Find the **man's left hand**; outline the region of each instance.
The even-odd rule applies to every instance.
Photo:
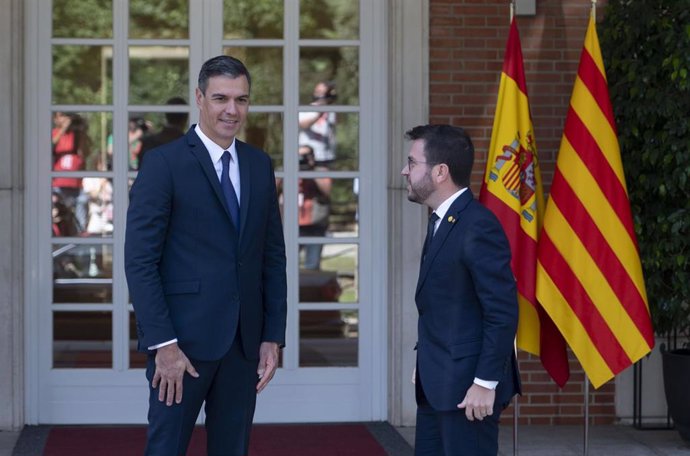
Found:
[[[481,421],[486,417],[493,414],[493,408],[495,400],[495,390],[489,389],[474,383],[468,390],[464,399],[457,407],[461,409],[464,408],[467,419],[473,422],[475,418]]]
[[[278,344],[274,342],[262,342],[260,346],[260,358],[257,373],[259,377],[259,381],[257,385],[257,393],[260,393],[267,385],[273,377],[277,368],[278,360]]]

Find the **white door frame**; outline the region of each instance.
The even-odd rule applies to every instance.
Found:
[[[290,371],[282,368],[270,386],[259,398],[255,420],[277,422],[302,421],[384,420],[387,415],[387,287],[383,286],[387,281],[387,148],[387,1],[360,0],[361,30],[360,45],[360,173],[360,193],[368,196],[359,200],[361,224],[359,237],[360,317],[359,368],[301,368]],[[50,164],[43,156],[50,147],[48,134],[51,124],[51,47],[45,45],[51,42],[51,4],[44,0],[27,0],[25,4],[25,130],[26,160],[25,263],[26,423],[128,423],[146,421],[147,391],[142,369],[117,372],[117,385],[107,383],[114,371],[93,369],[55,370],[49,368],[52,333],[50,310],[46,305],[52,292],[51,238],[41,234],[49,224]],[[123,282],[115,278],[122,267],[121,253],[126,194],[122,191],[116,201],[116,231],[113,238],[115,254],[121,257],[114,264],[114,301],[127,293]],[[99,106],[98,110],[113,109],[113,131],[125,131],[128,113],[126,105],[116,95],[125,89],[114,80],[113,106]],[[190,39],[190,80],[206,56],[193,50],[196,43],[209,49],[208,39],[214,28],[209,26],[205,35]],[[207,0],[200,4],[201,16],[190,13],[192,35],[195,21],[208,20],[221,0]],[[121,30],[126,26],[122,12],[126,6],[122,1],[114,0],[114,29]],[[114,71],[126,71],[128,63],[125,46],[114,54]],[[115,177],[126,183],[127,170],[114,168]],[[288,70],[285,83],[290,88],[291,76]],[[286,140],[297,133],[288,131],[286,122]],[[115,360],[115,366],[126,365],[121,358]],[[299,5],[298,0],[285,0],[286,4]],[[114,40],[103,40],[108,45],[119,38],[116,32]],[[296,343],[295,333],[287,335]],[[295,284],[298,277],[288,277]]]

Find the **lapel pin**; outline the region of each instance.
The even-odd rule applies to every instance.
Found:
[[[450,223],[455,223],[456,221],[456,220],[451,214],[449,217],[448,215],[447,221]]]

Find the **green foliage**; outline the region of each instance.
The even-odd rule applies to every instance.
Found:
[[[673,334],[690,335],[690,80],[690,0],[610,0],[601,27],[601,42],[617,124],[622,156],[653,320],[657,334]]]

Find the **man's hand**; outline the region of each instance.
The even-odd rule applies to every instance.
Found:
[[[257,385],[257,393],[260,393],[267,385],[273,377],[277,368],[278,360],[278,344],[274,342],[262,342],[260,346],[260,358],[257,373],[259,377],[259,381]]]
[[[493,414],[493,408],[495,400],[495,390],[489,389],[473,383],[471,387],[468,390],[465,397],[461,403],[456,406],[461,409],[464,408],[467,419],[473,422],[475,418],[481,421],[487,416]]]
[[[165,401],[167,406],[172,406],[173,398],[177,404],[181,403],[183,392],[183,377],[185,372],[198,379],[199,375],[186,356],[179,348],[177,342],[157,349],[155,357],[155,363],[156,367],[152,382],[152,389],[160,386],[158,398],[161,403]]]

